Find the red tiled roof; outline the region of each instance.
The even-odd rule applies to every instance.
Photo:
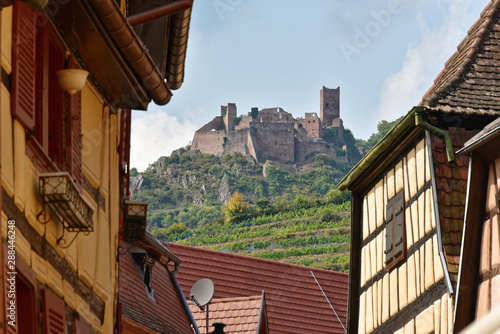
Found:
[[[314,279],[310,271],[312,270],[342,321],[345,325],[347,311],[348,275],[341,273],[243,256],[169,243],[166,247],[183,260],[179,272],[176,276],[187,299],[189,299],[189,292],[194,283],[201,278],[209,278],[215,283],[215,298],[248,297],[258,295],[265,291],[265,295],[270,333],[276,334],[285,333],[345,333],[342,327]]]
[[[436,111],[466,114],[489,115],[495,116],[500,114],[500,64],[498,53],[500,46],[500,26],[498,19],[500,4],[500,0],[492,0],[483,11],[477,22],[470,28],[466,37],[458,46],[457,50],[445,65],[445,67],[435,80],[433,85],[423,97],[421,104],[431,110]]]
[[[209,303],[209,321],[210,325],[217,322],[221,322],[227,325],[223,330],[228,333],[249,334],[256,334],[258,325],[262,300],[262,294],[257,296],[214,299]],[[201,332],[206,328],[206,311],[204,311],[190,301],[188,301],[189,306],[195,320]]]
[[[193,330],[171,280],[170,275],[164,267],[157,262],[152,271],[152,281],[151,285],[155,292],[155,301],[148,297],[145,291],[145,287],[134,264],[133,260],[130,254],[120,255],[119,278],[119,294],[122,305],[122,315],[136,323],[160,333],[192,334]]]

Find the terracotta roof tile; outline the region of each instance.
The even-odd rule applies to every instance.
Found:
[[[259,320],[259,313],[262,301],[262,295],[257,296],[217,299],[213,299],[209,306],[209,314],[210,324],[217,322],[222,322],[226,324],[224,331],[228,333],[254,334]],[[202,311],[199,307],[195,306],[191,301],[187,301],[193,315],[197,322],[198,328],[203,332],[201,329],[206,327],[206,311]]]
[[[347,312],[347,301],[348,275],[341,273],[243,256],[175,244],[166,244],[167,248],[183,260],[179,272],[176,276],[186,297],[193,284],[201,278],[209,278],[215,283],[215,299],[253,296],[258,295],[265,291],[266,305],[270,332],[274,334],[287,333],[345,333],[311,274],[312,270],[339,316],[345,324]]]
[[[119,279],[119,292],[123,316],[145,327],[160,333],[192,334],[192,329],[179,298],[174,288],[169,274],[161,264],[156,263],[152,272],[152,281],[151,285],[155,292],[156,302],[146,295],[145,287],[134,264],[131,254],[127,253],[120,256]]]
[[[431,136],[432,153],[433,159],[439,217],[441,229],[441,237],[445,252],[445,256],[453,285],[456,286],[456,282],[454,274],[458,272],[458,262],[455,260],[460,256],[466,195],[469,159],[460,157],[457,161],[449,163],[442,160],[442,147],[445,143],[435,136]],[[459,128],[447,128],[453,143],[455,147],[461,147],[475,132]]]
[[[500,115],[500,106],[499,102],[500,96],[500,63],[498,57],[498,51],[500,44],[500,26],[498,19],[500,1],[494,0],[486,7],[478,21],[469,30],[467,36],[459,45],[454,55],[446,62],[445,67],[435,80],[433,85],[424,96],[420,104],[434,111],[496,116]],[[463,143],[458,143],[461,148]]]

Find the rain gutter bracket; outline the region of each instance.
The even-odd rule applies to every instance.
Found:
[[[445,131],[425,122],[423,119],[423,113],[426,108],[418,106],[420,107],[415,107],[411,110],[415,112],[415,125],[420,127],[439,137],[445,141],[447,157],[448,162],[452,162],[455,161],[455,156],[453,146],[450,135]]]

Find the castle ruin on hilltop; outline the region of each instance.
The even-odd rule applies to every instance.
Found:
[[[346,146],[340,147],[335,140],[324,140],[323,136],[328,133],[332,133],[331,128],[335,130],[336,138],[342,139],[344,134],[343,122],[340,116],[340,87],[333,89],[323,87],[320,92],[320,117],[315,112],[305,113],[305,118],[295,118],[289,113],[279,107],[259,110],[255,107],[247,115],[237,116],[237,109],[235,103],[229,103],[225,106],[221,106],[221,114],[195,132],[190,150],[217,155],[239,152],[245,155],[251,155],[259,164],[267,160],[278,161],[282,163],[295,163],[304,161],[318,154],[325,154],[333,158],[338,162],[347,162]]]

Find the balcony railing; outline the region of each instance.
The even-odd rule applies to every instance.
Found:
[[[93,215],[94,209],[82,196],[68,172],[58,172],[56,173],[45,173],[40,175],[39,180],[39,189],[44,205],[47,205],[63,224],[64,228],[71,232],[89,232],[93,231]]]

